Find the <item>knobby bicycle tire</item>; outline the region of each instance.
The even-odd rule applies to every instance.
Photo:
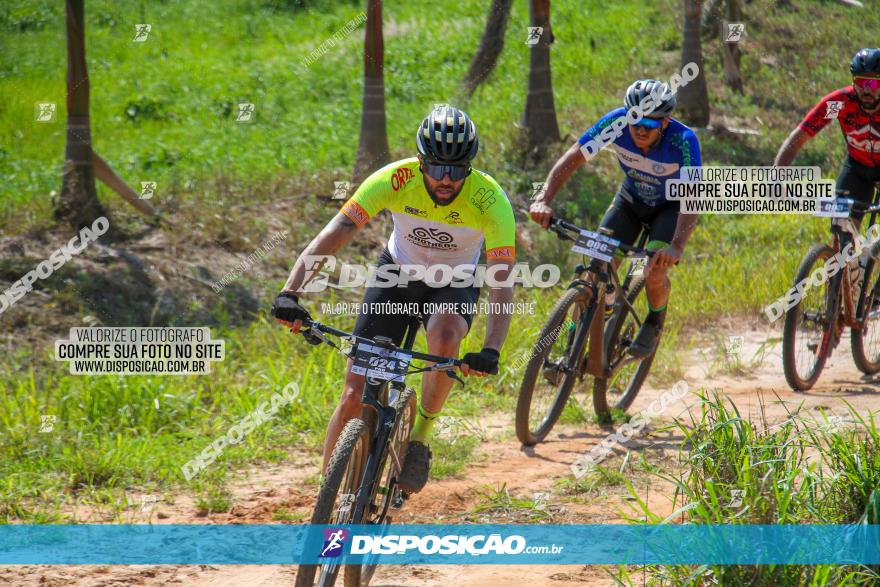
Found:
[[[569,309],[576,303],[582,303],[588,315],[585,319],[579,320],[573,340],[576,340],[578,331],[582,328],[588,328],[595,308],[595,304],[589,304],[590,290],[580,286],[576,286],[568,289],[556,304],[531,351],[531,357],[528,363],[520,389],[516,412],[516,431],[518,439],[526,446],[532,446],[542,441],[552,429],[563,410],[579,373],[573,372],[564,375],[562,383],[557,386],[556,397],[546,416],[535,430],[530,429],[529,418],[534,393],[538,378],[542,376],[545,357],[550,353],[556,338],[563,333],[558,332],[550,343],[541,348],[541,341],[547,340],[554,332],[558,330],[568,315]],[[589,338],[585,337],[580,348],[569,348],[565,356],[567,361],[570,356],[582,357]]]
[[[844,271],[840,270],[830,281],[824,284],[826,291],[822,297],[826,314],[834,314],[824,327],[811,372],[805,377],[798,371],[796,341],[798,330],[803,318],[803,299],[799,299],[797,303],[786,312],[783,333],[783,368],[786,381],[793,390],[802,391],[810,389],[819,378],[830,352],[830,347],[822,349],[822,342],[829,334],[829,329],[834,328],[838,313],[833,306],[839,306],[829,293],[839,297],[839,283]],[[823,263],[835,254],[833,249],[825,244],[817,244],[810,249],[801,262],[794,280],[795,285],[804,279],[809,279],[815,265]]]
[[[867,265],[862,282],[862,287],[857,314],[862,317],[860,329],[851,329],[851,348],[854,361],[858,369],[869,376],[880,372],[880,353],[872,360],[865,347],[865,339],[872,310],[880,299],[880,272],[875,261],[871,260]],[[876,244],[872,253],[872,255],[876,255]]]
[[[327,470],[310,523],[315,524],[349,524],[357,522],[350,520],[330,520],[336,500],[346,474],[351,471],[347,485],[354,489],[355,495],[361,484],[363,474],[370,448],[370,431],[366,423],[359,418],[354,418],[346,424],[334,447]],[[311,587],[315,584],[315,575],[322,566],[316,565],[300,565],[296,576],[296,587]],[[360,578],[360,566],[347,565],[345,572],[345,585],[349,587],[349,574],[359,582]],[[334,584],[338,574],[338,567],[331,577],[319,577],[317,586],[328,587]],[[351,503],[351,512],[354,509]]]

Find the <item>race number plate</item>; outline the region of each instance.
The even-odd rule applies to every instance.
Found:
[[[405,352],[398,350],[393,351],[385,348],[368,344],[358,344],[355,353],[355,358],[352,373],[359,375],[364,375],[369,378],[402,382],[406,373],[412,357]]]
[[[607,262],[611,262],[614,254],[621,242],[611,238],[591,231],[583,230],[581,232],[572,248],[574,252],[592,257]]]
[[[818,200],[819,208],[813,215],[819,217],[838,218],[845,218],[849,217],[854,201],[851,199],[839,198],[832,200]]]

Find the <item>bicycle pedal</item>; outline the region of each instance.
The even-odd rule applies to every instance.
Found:
[[[391,509],[401,509],[404,505],[409,495],[404,492],[399,490],[392,499],[390,506]]]

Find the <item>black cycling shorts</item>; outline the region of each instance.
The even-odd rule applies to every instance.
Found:
[[[606,228],[613,231],[612,238],[618,240],[627,245],[634,245],[645,226],[649,228],[649,240],[646,248],[651,249],[663,248],[671,243],[677,224],[680,206],[678,202],[670,202],[656,207],[652,207],[633,199],[618,192],[605,214],[600,224],[600,228]]]
[[[868,167],[856,162],[848,153],[836,181],[835,191],[837,197],[848,198],[868,204],[872,201],[875,183],[880,182],[880,167]],[[850,216],[860,222],[864,216],[864,212],[852,212]]]
[[[411,281],[404,287],[367,287],[363,301],[362,309],[358,317],[353,333],[358,336],[369,338],[380,336],[388,337],[397,345],[401,344],[408,325],[410,321],[407,316],[394,313],[389,314],[374,311],[373,304],[405,304],[409,307],[415,305],[423,322],[427,326],[432,314],[425,312],[425,306],[441,304],[456,304],[460,315],[464,318],[470,328],[475,314],[466,311],[477,303],[481,289],[475,286],[455,288],[450,285],[442,287],[433,287],[422,281]],[[377,266],[396,264],[386,248],[377,261]]]

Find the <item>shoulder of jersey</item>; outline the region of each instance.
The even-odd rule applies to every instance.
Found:
[[[827,100],[850,100],[857,99],[857,95],[855,91],[853,86],[850,85],[833,91],[824,98]]]
[[[669,125],[669,130],[675,133],[686,134],[696,134],[693,129],[688,126],[679,120],[673,117],[674,118],[670,118]]]
[[[473,174],[479,176],[479,177],[484,185],[476,186],[478,190],[481,187],[493,190],[503,195],[507,198],[507,194],[501,187],[499,183],[491,176],[485,172],[484,172],[475,168],[473,170]]]
[[[387,188],[394,193],[399,193],[407,190],[414,185],[420,185],[418,168],[419,164],[418,158],[413,157],[400,160],[383,167],[381,171],[387,178]]]

